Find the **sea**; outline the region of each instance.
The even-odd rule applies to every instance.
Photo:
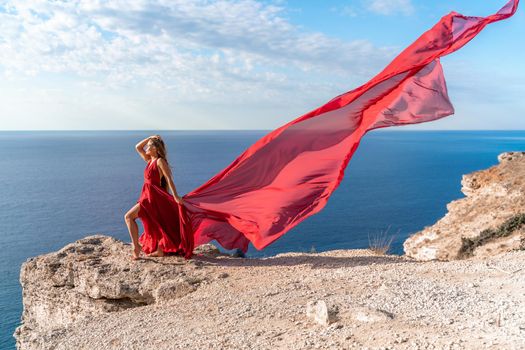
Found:
[[[161,130],[134,130],[130,131],[0,131],[0,238],[4,242],[0,254],[0,349],[15,349],[14,330],[20,324],[23,307],[19,273],[21,264],[29,258],[57,250],[69,243],[91,234],[105,234],[130,243],[130,239],[123,216],[138,200],[143,181],[144,162],[133,148],[139,141],[151,135],[160,134],[168,145],[168,158],[173,169],[174,180],[178,193],[183,195],[198,187],[226,167],[251,145],[272,130],[211,130],[207,131]],[[460,189],[462,175],[498,164],[497,155],[505,151],[525,151],[525,131],[440,131],[396,130],[387,128],[370,131],[365,135],[347,167],[342,181],[321,211],[307,218],[261,252],[251,246],[246,257],[267,257],[290,251],[306,252],[339,249],[368,248],[372,237],[384,235],[393,239],[389,253],[403,255],[402,243],[409,236],[436,222],[447,212],[446,203],[464,197]],[[140,232],[144,229],[138,219]]]

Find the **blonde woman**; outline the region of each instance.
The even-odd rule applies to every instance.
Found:
[[[144,171],[144,182],[139,200],[125,215],[125,221],[131,237],[133,247],[132,256],[133,261],[139,259],[141,250],[149,256],[161,257],[168,253],[173,253],[184,256],[188,255],[188,250],[193,248],[188,242],[192,241],[185,238],[181,228],[180,217],[183,200],[178,194],[174,184],[171,170],[167,158],[167,150],[165,144],[160,135],[153,135],[139,142],[136,146],[136,150],[147,164]],[[136,222],[137,217],[141,219],[145,230],[142,235],[138,238],[138,226]]]

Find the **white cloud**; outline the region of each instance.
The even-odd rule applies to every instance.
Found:
[[[147,0],[102,2],[94,0],[69,2],[15,1],[6,4],[7,13],[0,13],[0,64],[6,72],[33,75],[43,72],[70,72],[86,78],[103,76],[105,84],[111,87],[128,86],[142,82],[159,87],[176,90],[182,94],[209,93],[214,87],[221,88],[221,82],[231,87],[236,83],[243,92],[247,84],[269,83],[277,77],[277,83],[289,81],[291,70],[296,74],[313,71],[353,76],[358,78],[370,75],[386,63],[385,56],[393,55],[393,51],[375,47],[367,41],[343,42],[318,33],[302,33],[282,17],[282,8],[249,0],[233,2],[225,1],[151,1]]]
[[[400,13],[406,15],[411,15],[414,11],[414,7],[410,0],[365,0],[365,6],[368,10],[377,14],[386,15],[391,15]]]
[[[88,0],[64,1],[18,0],[0,4],[0,73],[5,77],[0,83],[0,90],[7,91],[15,85],[27,88],[26,94],[33,94],[29,98],[13,93],[8,114],[31,118],[34,113],[48,113],[49,120],[62,113],[61,123],[76,111],[86,113],[86,124],[97,114],[107,120],[118,114],[121,122],[127,114],[133,120],[149,108],[164,116],[191,111],[193,104],[203,117],[208,113],[214,116],[231,113],[242,117],[250,107],[261,110],[264,103],[272,104],[279,120],[284,122],[367,80],[381,69],[396,54],[396,48],[378,48],[366,40],[347,42],[314,32],[305,32],[287,20],[285,8],[252,0],[227,1],[221,0],[158,0],[110,1]],[[134,101],[133,109],[122,108],[119,113],[115,112],[116,105],[130,99]],[[39,94],[39,88],[56,92],[45,95]],[[262,127],[278,126],[274,121]],[[69,97],[66,104],[63,96]]]
[[[358,3],[353,3],[352,5],[334,6],[330,10],[342,16],[351,17],[357,17],[371,13],[383,16],[388,16],[400,14],[403,15],[410,15],[414,13],[414,7],[411,0],[362,0]]]
[[[0,2],[0,129],[86,129],[109,128],[113,129],[226,128],[275,128],[366,81],[384,67],[400,48],[379,48],[366,41],[347,42],[320,33],[307,32],[287,20],[288,10],[277,5],[281,1],[274,1],[273,5],[252,0],[227,1],[221,0],[169,0],[100,1],[96,0],[52,1],[23,0]],[[511,106],[517,125],[521,126],[524,106],[520,101],[525,80],[517,67],[510,76],[496,69],[494,64],[472,68],[472,60],[464,58],[465,66],[444,68],[458,115],[471,111],[468,122],[477,128],[482,114],[491,115]],[[368,10],[382,15],[411,14],[414,6],[408,1],[364,1],[352,3],[346,15],[354,16]],[[453,129],[456,117],[436,123],[449,123]],[[460,58],[461,54],[451,56],[449,64]],[[345,11],[343,7],[331,9],[337,12]],[[502,92],[493,94],[496,85]],[[424,124],[416,127],[425,128],[433,125]]]

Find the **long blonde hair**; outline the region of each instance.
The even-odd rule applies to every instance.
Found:
[[[155,136],[150,138],[150,139],[152,143],[155,147],[157,152],[158,157],[164,159],[168,165],[169,168],[171,168],[167,158],[167,150],[165,144],[160,135],[155,135]],[[169,192],[169,189],[167,181],[165,176],[163,176],[161,180],[161,187],[162,187],[167,191],[165,192]]]

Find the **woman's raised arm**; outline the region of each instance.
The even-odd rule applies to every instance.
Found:
[[[150,160],[150,156],[146,154],[146,153],[143,148],[147,143],[149,141],[150,137],[148,137],[138,143],[135,147],[140,156],[146,161],[146,162]]]

